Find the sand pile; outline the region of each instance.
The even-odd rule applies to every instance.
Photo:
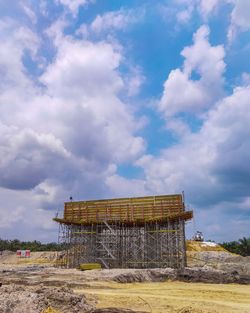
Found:
[[[187,240],[186,243],[186,248],[188,252],[196,252],[213,251],[231,253],[218,244],[214,242],[201,242],[189,240]]]
[[[168,280],[173,281],[193,282],[216,283],[231,283],[250,284],[250,277],[241,276],[237,271],[228,271],[216,270],[208,267],[206,268],[187,268],[179,270],[166,268],[167,269],[152,269],[130,270],[123,270],[119,273],[117,270],[116,274],[109,280],[112,280],[121,283],[146,282],[160,282]]]
[[[86,302],[86,298],[82,295],[77,295],[73,293],[73,291],[67,288],[51,288],[40,286],[41,287],[31,288],[26,286],[16,285],[10,285],[8,286],[2,286],[0,289],[0,313],[37,313],[46,312],[45,310],[50,307],[56,310],[61,313],[82,313],[87,312],[91,310],[91,306]],[[46,311],[54,312],[51,308]]]

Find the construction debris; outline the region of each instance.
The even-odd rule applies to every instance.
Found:
[[[11,284],[11,285],[1,287],[0,292],[0,313],[21,313],[25,312],[34,313],[46,312],[73,313],[83,313],[91,310],[92,308],[86,301],[85,297],[82,295],[78,295],[74,294],[72,290],[64,287],[60,288],[39,286],[35,287],[27,287],[27,286]]]

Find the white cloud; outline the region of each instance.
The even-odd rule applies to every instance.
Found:
[[[31,130],[8,126],[0,124],[1,141],[0,164],[0,186],[12,189],[28,189],[33,188],[49,176],[53,175],[59,177],[61,172],[63,171],[61,159],[66,159],[70,157],[70,155],[63,146],[61,141],[57,139],[51,134],[39,134]]]
[[[46,210],[40,208],[40,201],[37,200],[33,190],[25,191],[19,191],[0,188],[1,203],[4,203],[4,208],[1,204],[0,210],[1,226],[0,224],[1,238],[4,239],[12,239],[16,238],[26,240],[30,240],[57,241],[57,230],[52,219],[55,215],[55,212]]]
[[[180,112],[191,112],[198,113],[213,104],[216,99],[222,95],[224,81],[223,76],[225,68],[225,64],[223,60],[224,56],[224,50],[223,46],[211,46],[208,40],[209,30],[208,26],[201,26],[194,35],[194,45],[184,48],[181,53],[185,58],[182,70],[178,69],[172,70],[164,84],[164,91],[159,106],[160,110],[168,117],[174,116]],[[192,79],[193,73],[199,75],[199,79]]]
[[[47,16],[49,15],[49,10],[48,12],[47,4],[46,0],[40,0],[39,5],[39,9],[42,15],[46,17]]]
[[[63,18],[60,18],[50,25],[51,26],[44,31],[44,32],[48,37],[52,39],[53,44],[56,46],[60,43],[61,43],[64,37],[64,29],[67,25],[67,21],[62,17]]]
[[[105,13],[101,15],[98,14],[93,21],[89,24],[82,24],[76,31],[76,35],[81,37],[82,40],[86,40],[90,38],[102,38],[106,37],[106,42],[112,43],[112,46],[121,52],[124,49],[116,38],[116,32],[121,30],[125,30],[135,23],[141,20],[144,14],[144,10],[140,9],[129,10],[127,9],[119,9],[121,10],[105,12]],[[128,68],[128,74],[124,77],[124,81],[126,92],[128,97],[136,96],[140,91],[141,87],[145,80],[145,77],[141,69],[133,64],[131,65],[128,61],[126,65]],[[118,83],[121,80],[117,80]]]
[[[124,9],[99,15],[88,25],[83,23],[78,33],[82,32],[82,39],[63,34],[68,21],[72,19],[68,12],[76,16],[80,6],[85,5],[90,1],[78,1],[58,0],[65,8],[62,16],[47,30],[49,53],[56,53],[45,61],[42,75],[35,74],[26,67],[23,59],[32,58],[32,68],[38,65],[39,55],[44,33],[36,35],[29,29],[12,20],[3,18],[0,23],[0,199],[1,236],[15,236],[28,239],[37,238],[50,240],[56,234],[55,227],[51,220],[54,214],[50,209],[58,209],[71,194],[75,200],[106,196],[127,196],[131,195],[180,192],[184,188],[188,202],[198,208],[198,220],[207,221],[202,224],[206,232],[220,229],[220,221],[232,214],[234,219],[230,224],[232,236],[247,234],[249,226],[246,222],[249,215],[249,137],[249,76],[246,72],[242,74],[243,87],[235,89],[232,95],[223,99],[224,70],[224,46],[212,46],[209,41],[209,30],[207,26],[201,27],[194,36],[193,44],[183,49],[182,54],[184,58],[183,66],[172,71],[164,85],[164,90],[159,107],[167,122],[167,127],[180,137],[175,146],[165,149],[157,156],[145,155],[145,142],[137,132],[143,123],[142,119],[135,119],[133,112],[137,109],[123,99],[128,95],[134,97],[139,91],[144,78],[141,68],[125,63],[128,73],[122,76],[120,69],[125,62],[122,48],[114,40],[115,30],[124,30],[138,20],[137,12]],[[215,12],[221,1],[198,1],[177,0],[182,9],[174,12],[180,23],[187,23],[197,11],[205,21]],[[180,117],[182,112],[194,114],[202,112],[204,125],[194,134]],[[125,164],[136,164],[144,170],[145,177],[130,179],[118,175],[118,166]],[[248,30],[247,13],[236,9],[238,1],[232,14],[232,25],[236,31]],[[41,1],[40,8],[47,21],[50,14],[45,1]],[[225,238],[228,229],[219,231]],[[32,20],[32,13],[26,9],[26,13]],[[96,42],[89,41],[92,35]]]
[[[144,75],[143,76],[142,71],[141,69],[137,67],[134,67],[130,69],[130,74],[127,78],[125,84],[126,82],[127,93],[128,91],[128,96],[132,96],[130,97],[137,95],[140,91],[141,87],[145,81],[146,79]]]
[[[190,4],[187,8],[178,12],[177,11],[176,17],[178,22],[182,24],[185,24],[189,22],[192,16],[194,8],[194,6]]]
[[[116,174],[115,174],[108,176],[106,179],[106,183],[110,190],[113,196],[120,197],[130,197],[141,195],[145,195],[146,193],[145,187],[145,183],[143,180],[137,179],[130,179],[120,176]]]
[[[250,167],[249,163],[250,139],[250,129],[248,126],[250,122],[250,112],[249,108],[250,86],[235,88],[233,94],[219,101],[215,107],[209,111],[206,120],[198,133],[189,133],[181,139],[180,143],[170,148],[163,150],[159,157],[146,155],[139,160],[136,164],[142,167],[146,175],[145,182],[145,188],[148,193],[175,193],[185,190],[188,202],[201,210],[205,207],[208,211],[217,212],[222,218],[227,215],[228,219],[231,213],[239,223],[245,219],[250,210],[249,206],[245,207],[250,196],[249,187]],[[215,222],[215,218],[200,224],[207,224],[206,230]],[[224,231],[221,227],[220,234],[226,237],[227,227]],[[243,234],[247,232],[247,227],[244,225]],[[225,202],[232,203],[231,209]],[[236,225],[234,225],[234,232],[236,232]]]
[[[112,34],[116,31],[128,29],[127,28],[142,19],[144,12],[143,10],[129,10],[121,9],[116,11],[108,11],[101,15],[98,14],[93,21],[89,24],[82,24],[79,28],[76,33],[86,39],[90,34],[98,36],[105,34]]]
[[[231,10],[230,19],[231,19],[227,35],[229,42],[231,42],[236,36],[238,32],[246,31],[250,30],[250,0],[177,0],[172,3],[161,7],[161,13],[163,17],[167,20],[171,19],[174,15],[179,25],[185,25],[191,22],[194,14],[198,13],[203,21],[203,22],[207,22],[211,16],[213,16],[218,13],[220,8],[225,7],[227,11],[230,6]]]
[[[170,118],[172,119],[168,119],[167,124],[167,129],[173,132],[173,134],[178,135],[176,136],[183,137],[189,135],[191,130],[190,131],[190,127],[183,121],[179,118]]]
[[[167,20],[169,20],[174,17],[175,17],[179,25],[185,25],[191,21],[194,14],[198,13],[205,23],[211,16],[215,14],[220,5],[230,0],[176,0],[171,3],[166,5],[160,6],[161,15]]]
[[[207,19],[218,7],[221,3],[221,0],[199,0],[198,3],[198,9],[201,15],[204,19]]]
[[[98,97],[98,93],[102,94],[117,93],[123,86],[123,82],[119,75],[115,70],[119,65],[121,56],[113,50],[112,46],[103,42],[97,43],[70,40],[70,39],[63,38],[60,42],[60,46],[58,48],[58,53],[54,63],[50,65],[42,76],[41,81],[49,88],[49,92],[57,95],[61,97],[71,98],[72,96],[84,99],[89,96]]]
[[[130,24],[138,20],[138,16],[135,16],[135,12],[127,10],[122,10],[122,9],[118,11],[108,12],[102,15],[97,15],[97,16],[91,24],[90,26],[90,30],[97,33],[104,32],[110,30],[120,30],[125,28]]]
[[[246,31],[250,30],[250,0],[231,0],[231,1],[234,5],[234,7],[231,14],[231,23],[228,32],[228,38],[230,42],[235,38],[237,32],[240,31]]]
[[[241,76],[242,84],[245,85],[250,85],[250,74],[245,72],[243,72]]]
[[[50,64],[46,66],[43,73],[38,79],[38,83],[31,79],[23,62],[23,55],[28,52],[35,57],[39,46],[38,38],[29,30],[10,20],[5,20],[0,23],[1,34],[0,67],[2,78],[0,82],[0,126],[0,149],[1,153],[0,170],[0,186],[3,194],[6,190],[12,190],[14,195],[16,190],[23,190],[22,207],[27,206],[25,213],[35,217],[35,211],[44,220],[52,214],[43,209],[52,209],[70,196],[90,198],[109,192],[110,188],[106,180],[115,173],[111,168],[123,163],[133,161],[143,153],[145,144],[143,139],[136,135],[140,121],[136,121],[128,104],[122,101],[119,97],[120,92],[126,88],[119,70],[122,59],[121,51],[111,44],[104,41],[96,43],[74,39],[63,35],[63,25],[57,23],[56,32],[48,31],[55,45],[56,53]],[[18,224],[23,213],[22,208],[16,211],[15,219]],[[28,205],[30,195],[34,200],[33,207]],[[2,202],[0,209],[6,215],[6,210]],[[9,223],[6,219],[5,226]]]
[[[164,112],[167,117],[172,116],[180,112],[187,112],[200,111],[208,104],[208,99],[205,91],[199,81],[194,81],[190,80],[188,74],[184,73],[179,69],[170,71],[168,78],[164,84],[164,93],[160,103],[160,110]],[[179,96],[181,92],[181,97]]]
[[[37,19],[36,15],[32,9],[26,4],[23,2],[21,2],[21,5],[25,13],[29,18],[33,24],[36,24],[37,23]]]
[[[57,0],[57,2],[58,2],[65,6],[73,15],[74,16],[76,16],[80,7],[80,6],[84,6],[89,3],[93,1],[90,0]]]
[[[39,40],[36,35],[27,28],[19,25],[11,19],[2,19],[0,22],[0,73],[1,77],[0,84],[0,103],[1,121],[5,123],[5,118],[8,114],[12,114],[12,109],[11,104],[19,102],[20,96],[25,104],[29,98],[34,96],[33,82],[26,76],[26,70],[22,61],[24,56],[28,54],[31,58],[35,58],[39,44]],[[17,106],[14,108],[21,111],[21,107]]]

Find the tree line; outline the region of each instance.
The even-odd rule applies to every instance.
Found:
[[[56,243],[57,242],[46,243],[42,243],[39,241],[33,240],[35,241],[21,241],[17,239],[11,240],[6,240],[0,239],[0,251],[7,250],[11,251],[24,250],[30,250],[34,252],[37,251],[61,251],[65,249],[65,245]],[[220,245],[223,247],[227,250],[233,253],[235,253],[244,256],[250,256],[250,238],[242,237],[244,238],[237,240],[239,241],[224,242]]]
[[[29,250],[33,252],[38,251],[60,251],[64,249],[65,247],[61,244],[55,243],[57,242],[46,243],[42,243],[39,241],[33,240],[35,241],[21,241],[17,239],[11,240],[6,240],[0,239],[0,251],[8,250],[14,252],[18,250]]]
[[[239,241],[224,242],[220,245],[223,247],[227,250],[233,253],[235,253],[244,256],[250,256],[250,238],[242,237],[244,238],[237,240]]]

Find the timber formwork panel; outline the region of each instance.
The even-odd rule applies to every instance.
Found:
[[[60,263],[68,267],[76,267],[83,263],[99,263],[105,268],[149,268],[164,267],[181,268],[186,265],[185,232],[185,220],[192,218],[192,211],[186,212],[184,204],[182,200],[182,195],[161,196],[88,201],[72,202],[65,203],[63,218],[54,218],[60,224],[59,231],[59,242],[65,244],[66,250],[64,260]]]

